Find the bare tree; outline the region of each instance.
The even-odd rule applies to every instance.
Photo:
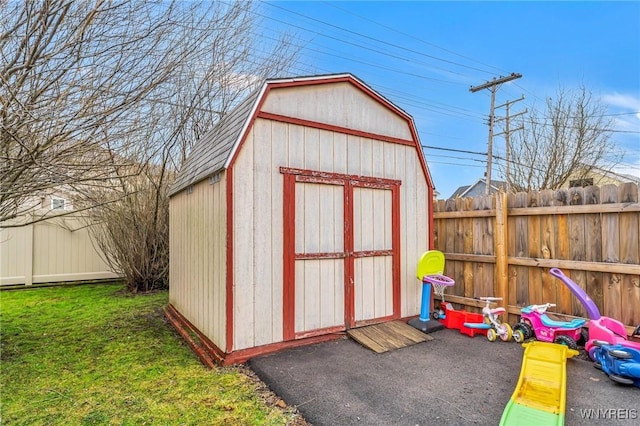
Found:
[[[509,160],[509,173],[506,179],[513,191],[526,191],[546,189],[557,189],[566,183],[568,179],[580,179],[586,177],[595,168],[610,168],[618,161],[612,149],[612,143],[610,139],[612,132],[612,121],[606,117],[606,108],[583,87],[575,91],[558,89],[556,100],[549,97],[546,102],[546,108],[542,113],[533,108],[524,119],[524,131],[516,133],[511,140]]]
[[[2,55],[0,74],[0,124],[0,221],[17,216],[39,204],[40,197],[65,187],[76,195],[75,204],[90,211],[94,234],[111,268],[124,273],[130,290],[148,290],[167,286],[168,250],[168,206],[167,189],[194,142],[265,77],[279,75],[293,65],[296,52],[285,36],[275,40],[260,36],[255,11],[256,4],[251,2],[181,2],[122,0],[98,1],[42,1],[4,2],[0,1],[0,44]]]
[[[2,58],[0,66],[0,222],[32,209],[39,203],[40,197],[65,186],[81,194],[87,186],[109,185],[115,168],[126,164],[114,164],[113,151],[121,158],[129,156],[131,150],[140,152],[140,135],[154,134],[149,159],[163,150],[156,142],[168,138],[173,131],[165,122],[162,131],[148,132],[148,126],[158,130],[156,113],[166,121],[168,116],[185,107],[195,119],[182,125],[179,150],[185,155],[193,138],[188,132],[202,132],[201,122],[210,122],[233,103],[255,79],[269,73],[278,73],[292,56],[284,39],[265,45],[256,32],[252,3],[135,1],[129,0],[91,1],[39,1],[29,0],[10,2],[0,0],[0,47]]]

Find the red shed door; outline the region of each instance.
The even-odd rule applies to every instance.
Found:
[[[284,339],[288,340],[333,332],[360,325],[378,322],[399,316],[399,231],[398,226],[399,182],[283,168],[285,176],[284,195]]]

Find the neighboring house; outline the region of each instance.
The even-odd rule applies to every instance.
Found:
[[[612,184],[617,185],[625,183],[633,183],[640,184],[640,177],[624,174],[617,173],[614,171],[607,170],[593,166],[590,171],[579,176],[576,174],[568,179],[561,187],[564,188],[575,187],[598,186],[602,186],[608,184]]]
[[[332,338],[353,327],[415,316],[420,312],[421,284],[415,277],[416,264],[423,252],[433,247],[433,186],[412,117],[349,73],[333,75],[268,80],[196,143],[170,191],[170,282],[168,316],[207,339],[206,352],[222,363],[232,363],[279,349]]]
[[[486,186],[487,188],[486,178],[481,178],[473,184],[459,187],[449,198],[452,199],[466,197],[474,197],[481,196],[486,194]],[[502,190],[502,191],[506,190],[507,185],[506,182],[493,180],[491,182],[489,193],[492,194]]]

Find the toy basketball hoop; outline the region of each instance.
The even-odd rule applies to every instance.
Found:
[[[434,294],[440,297],[442,302],[446,301],[445,300],[444,295],[446,288],[455,285],[455,281],[451,278],[440,274],[433,275],[428,275],[423,277],[423,282],[428,282],[432,284]]]
[[[430,320],[431,302],[431,290],[433,287],[433,293],[440,296],[444,301],[444,292],[446,288],[454,285],[455,281],[449,277],[439,274],[431,274],[422,276],[422,295],[420,316],[409,321],[409,324],[423,332],[428,333],[442,329],[444,326],[438,321],[434,320]]]

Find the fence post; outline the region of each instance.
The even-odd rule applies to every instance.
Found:
[[[495,241],[496,267],[495,280],[495,293],[497,297],[503,297],[504,308],[508,306],[508,270],[507,247],[507,206],[506,193],[496,193],[496,218]]]

